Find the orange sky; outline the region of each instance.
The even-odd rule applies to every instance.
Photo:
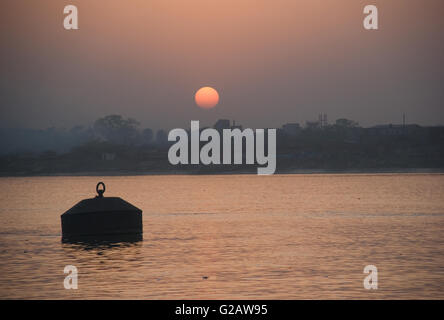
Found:
[[[288,121],[301,122],[317,118],[317,113],[326,112],[331,120],[340,117],[349,117],[365,125],[400,121],[403,112],[407,113],[408,120],[425,124],[443,123],[442,92],[444,44],[443,2],[439,0],[411,0],[373,1],[380,9],[380,30],[373,32],[362,29],[363,8],[370,1],[350,0],[276,0],[272,1],[250,0],[157,0],[73,0],[69,1],[53,0],[26,1],[20,0],[2,0],[0,25],[2,84],[1,126],[27,126],[31,127],[64,126],[90,122],[103,115],[117,113],[139,119],[145,126],[170,128],[189,125],[189,120],[200,120],[209,126],[219,118],[229,118],[252,127],[278,127]],[[196,108],[193,101],[195,90],[206,85],[215,87],[220,93],[222,103],[210,112]],[[73,4],[79,6],[79,31],[65,31],[62,26],[64,5]]]

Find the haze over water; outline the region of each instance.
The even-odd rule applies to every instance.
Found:
[[[158,299],[257,299],[418,298],[444,299],[444,174],[318,174],[313,175],[278,175],[265,177],[252,175],[200,176],[64,177],[0,178],[0,298],[75,299],[79,298]],[[60,215],[80,200],[94,196],[97,181],[106,182],[106,196],[120,196],[143,210],[144,238],[142,242],[97,246],[61,243]],[[64,265],[75,265],[79,270],[78,290],[64,290]],[[377,266],[379,274],[378,290],[364,290],[364,267],[370,264]]]

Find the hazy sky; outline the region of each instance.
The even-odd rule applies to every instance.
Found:
[[[228,118],[250,127],[280,127],[283,123],[315,120],[320,112],[328,113],[329,122],[341,117],[352,118],[365,126],[382,123],[400,123],[405,112],[408,121],[426,125],[444,124],[444,0],[201,0],[0,0],[0,86],[1,108],[0,127],[70,127],[77,124],[87,124],[104,115],[117,114],[138,119],[144,127],[159,128],[188,127],[191,120],[201,120],[204,125],[212,125],[218,118]],[[220,103],[214,110],[202,110],[195,106],[193,98],[196,90],[203,86],[214,86],[220,93]],[[365,31],[362,25],[363,7],[368,4],[376,4],[379,10],[379,31]],[[70,4],[78,5],[80,30],[66,31],[63,27],[63,7]]]

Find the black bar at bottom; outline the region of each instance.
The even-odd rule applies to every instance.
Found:
[[[168,300],[148,301],[110,300],[102,301],[98,300],[78,301],[33,301],[1,301],[0,306],[5,313],[9,307],[15,318],[22,313],[27,313],[47,315],[56,310],[65,310],[60,314],[59,320],[65,314],[74,319],[95,316],[102,318],[110,316],[114,318],[121,317],[126,319],[133,318],[137,314],[137,318],[150,319],[267,319],[289,319],[308,316],[349,316],[358,319],[365,317],[375,317],[392,315],[398,317],[405,315],[418,315],[423,317],[428,313],[440,314],[441,309],[444,305],[442,301],[341,301],[331,300],[325,301],[253,300]]]

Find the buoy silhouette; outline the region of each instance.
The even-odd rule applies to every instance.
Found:
[[[115,240],[130,238],[141,239],[143,233],[142,214],[142,210],[122,199],[118,197],[103,197],[106,189],[104,182],[99,182],[96,187],[97,197],[83,200],[78,203],[61,215],[62,237],[62,241],[81,240],[100,240],[109,238]]]

